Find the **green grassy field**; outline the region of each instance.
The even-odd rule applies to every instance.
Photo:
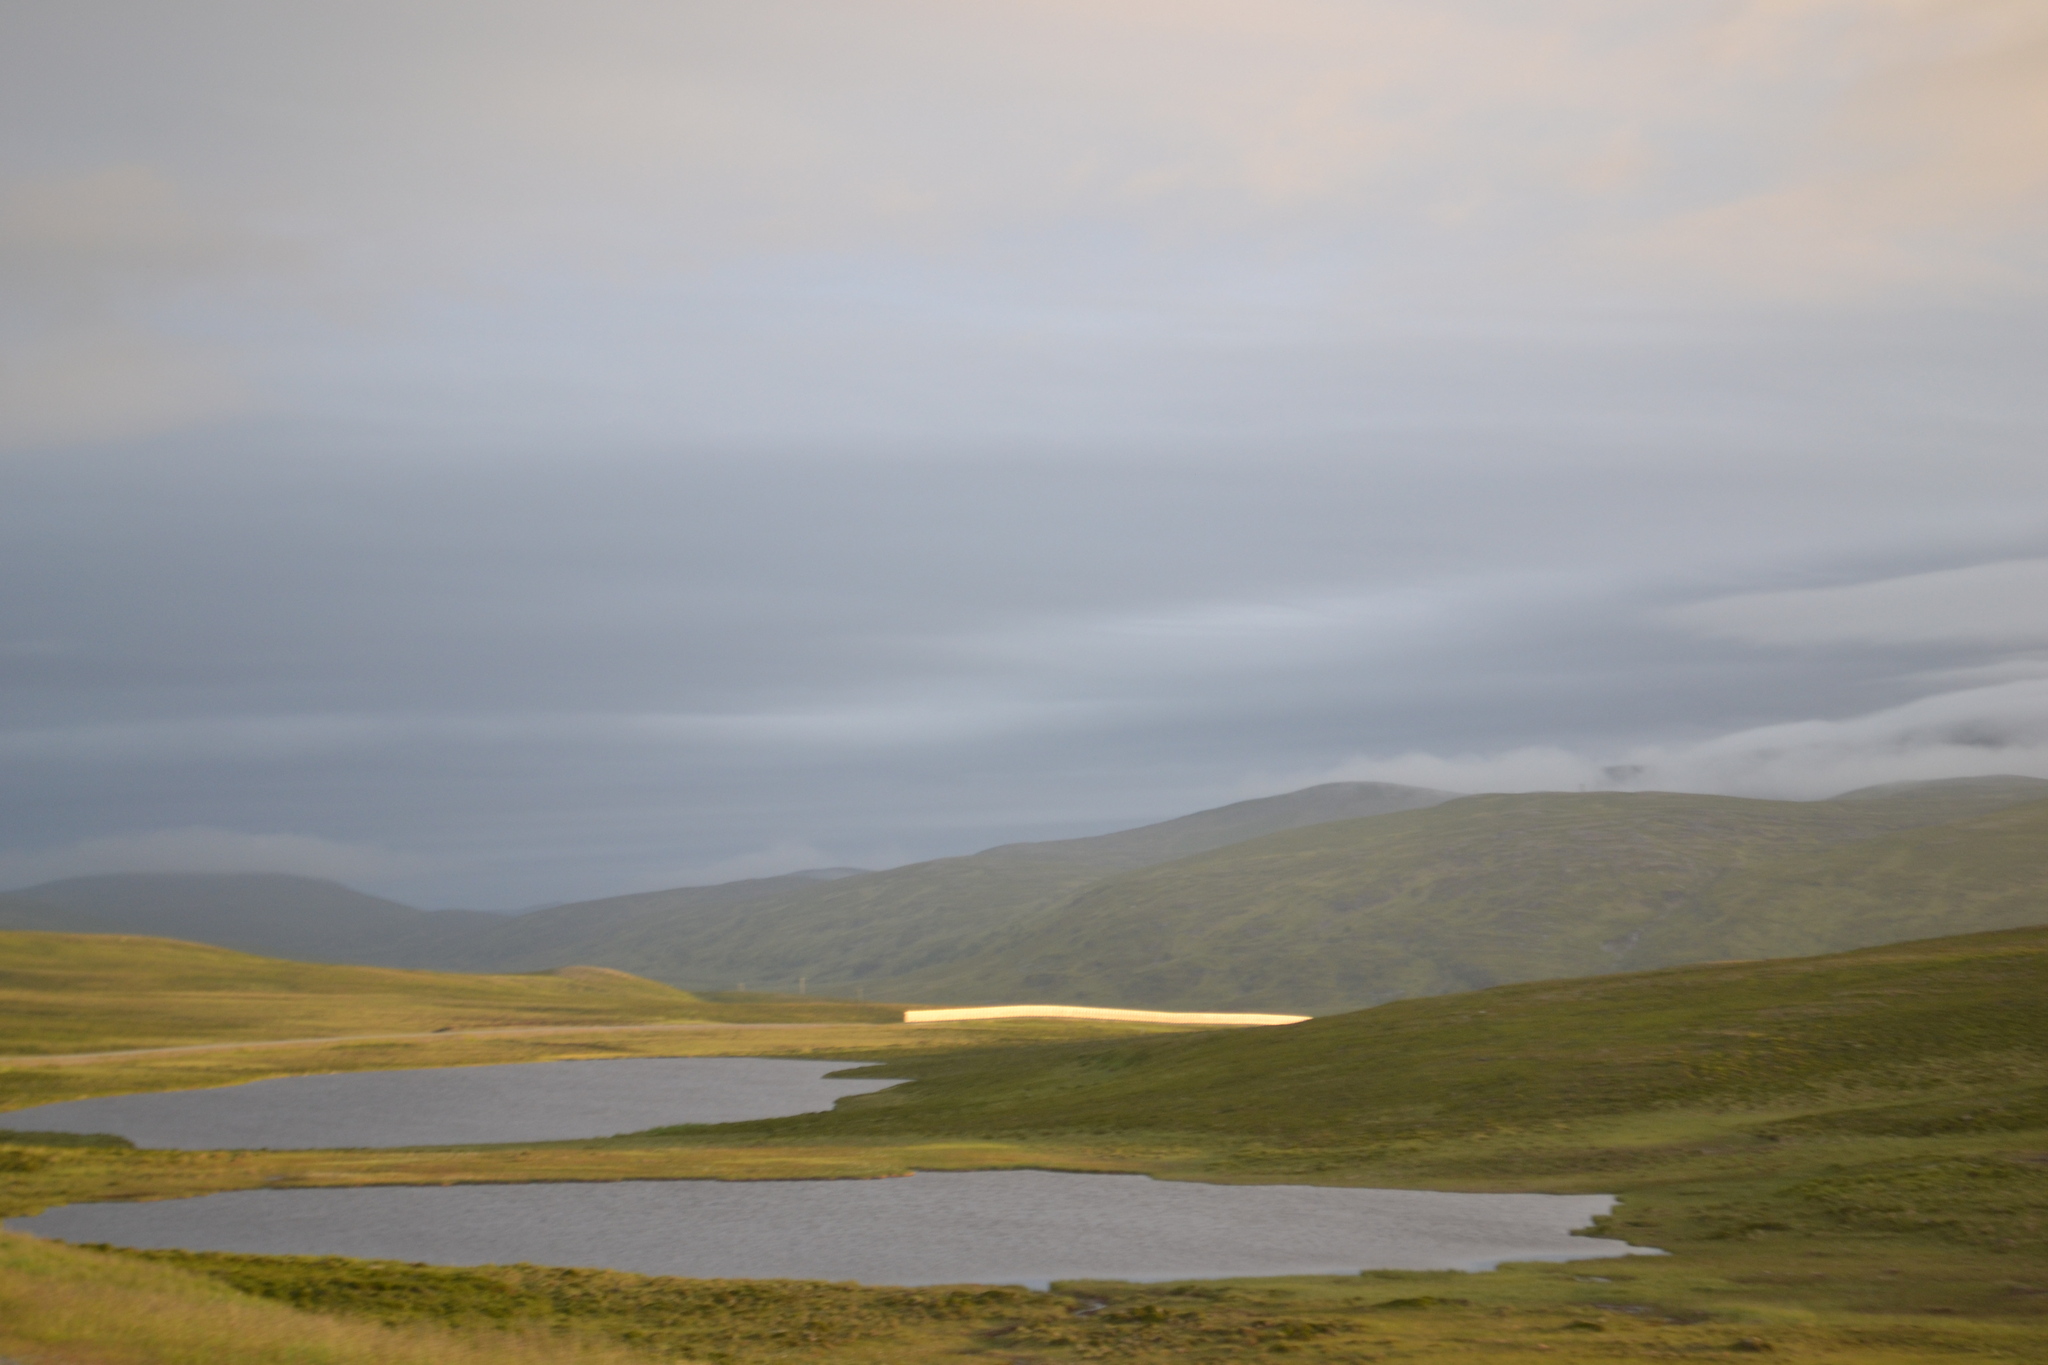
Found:
[[[288,962],[180,941],[117,935],[0,932],[0,1057],[287,1038],[539,1026],[610,1025],[689,1021],[749,1022],[866,1021],[900,1019],[900,1007],[787,997],[741,996],[700,997],[654,981],[609,969],[575,968],[523,975],[473,975]]]
[[[1858,1131],[1902,1136],[2039,1128],[2048,1117],[2048,927],[1931,940],[1813,958],[1719,964],[1505,986],[1474,993],[1406,1000],[1287,1027],[1194,1033],[1113,1044],[1016,1047],[997,1056],[962,1054],[905,1064],[918,1083],[847,1101],[836,1112],[756,1126],[763,1133],[1055,1134],[1104,1130],[1226,1134],[1312,1155],[1469,1136],[1538,1136],[1547,1126],[1691,1109],[1732,1114],[1812,1109]],[[1972,1116],[1942,1129],[1950,1110]]]
[[[1717,964],[1417,999],[1280,1029],[1137,1034],[997,1024],[950,1036],[909,1026],[824,1025],[756,1033],[802,1055],[849,1056],[901,1039],[880,1073],[914,1078],[908,1086],[843,1101],[834,1113],[581,1142],[461,1149],[311,1153],[180,1153],[18,1138],[0,1147],[0,1211],[85,1199],[166,1197],[231,1188],[470,1181],[866,1177],[926,1169],[1138,1170],[1177,1179],[1618,1193],[1623,1201],[1600,1232],[1670,1251],[1669,1257],[1516,1266],[1478,1275],[1401,1273],[1162,1286],[1070,1284],[1049,1295],[671,1280],[531,1267],[461,1270],[316,1258],[100,1253],[11,1242],[4,1291],[24,1302],[50,1274],[90,1280],[85,1265],[146,1262],[154,1294],[224,1294],[304,1318],[310,1335],[387,1322],[397,1351],[415,1330],[511,1360],[538,1341],[647,1359],[905,1361],[1237,1361],[1288,1353],[1305,1361],[1716,1358],[1724,1353],[1843,1363],[2048,1359],[2048,930],[2017,930],[1790,961]],[[98,1073],[97,1085],[133,1086],[147,1068],[227,1064],[219,1057],[149,1059]],[[542,1046],[541,1040],[429,1043],[391,1064],[430,1064],[435,1047]],[[85,1342],[65,1360],[172,1359]],[[215,1344],[209,1361],[362,1358],[241,1354]],[[647,1035],[619,1034],[583,1055],[650,1045]],[[119,1298],[101,1300],[95,1321],[123,1322]],[[42,1070],[90,1077],[101,1065]]]

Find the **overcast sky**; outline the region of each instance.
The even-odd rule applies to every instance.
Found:
[[[2048,769],[2048,19],[2040,0],[976,0],[406,0],[327,5],[0,0],[0,886],[103,870],[291,870],[336,877],[419,904],[510,907],[833,864],[880,866],[1013,840],[1102,831],[1340,777],[1495,791],[1626,785],[1809,798],[1876,781]]]

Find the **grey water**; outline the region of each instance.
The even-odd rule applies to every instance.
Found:
[[[824,1181],[684,1181],[244,1191],[174,1201],[72,1205],[6,1223],[10,1229],[80,1243],[270,1254],[319,1254],[451,1265],[537,1263],[701,1278],[796,1278],[887,1285],[1018,1284],[1040,1289],[1066,1278],[1149,1281],[1299,1274],[1350,1274],[1365,1269],[1489,1269],[1507,1260],[1563,1261],[1650,1253],[1621,1241],[1569,1235],[1615,1203],[1604,1195],[1480,1194],[1290,1186],[1227,1186],[1155,1181],[1145,1176],[1006,1171]]]
[[[113,1133],[146,1147],[195,1150],[381,1147],[545,1141],[609,1136],[673,1124],[730,1122],[827,1110],[840,1098],[899,1085],[897,1080],[826,1079],[826,1074],[862,1063],[738,1057],[699,1057],[554,1062],[301,1076],[206,1089],[120,1096],[56,1103],[0,1115],[0,1126],[20,1130]]]

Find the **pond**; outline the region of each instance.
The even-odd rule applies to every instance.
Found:
[[[1570,1236],[1615,1202],[1600,1195],[1495,1194],[1168,1182],[1132,1175],[1082,1175],[1026,1170],[863,1180],[718,1182],[695,1180],[235,1192],[174,1201],[72,1205],[6,1224],[14,1230],[76,1242],[275,1254],[320,1254],[452,1265],[538,1263],[704,1278],[799,1278],[895,1285],[1006,1283],[1041,1288],[1058,1279],[1166,1280],[1354,1272],[1369,1268],[1482,1270],[1510,1260],[1573,1260],[1639,1254],[1622,1241]]]
[[[299,1076],[207,1089],[119,1096],[51,1104],[0,1115],[0,1127],[22,1130],[114,1133],[145,1147],[184,1149],[299,1149],[525,1142],[601,1137],[678,1123],[720,1123],[829,1110],[838,1098],[884,1089],[900,1081],[827,1079],[825,1074],[864,1063],[739,1057],[701,1057],[557,1062]]]

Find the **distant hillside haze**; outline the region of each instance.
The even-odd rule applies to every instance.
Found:
[[[691,990],[750,989],[954,1004],[1023,1002],[1326,1014],[1410,996],[1704,961],[1834,952],[1925,937],[2048,924],[2048,780],[1992,777],[1881,786],[1800,803],[1659,792],[1466,795],[1386,784],[1338,783],[1227,806],[1116,834],[1000,847],[879,872],[834,868],[555,906],[518,915],[417,910],[312,879],[276,876],[115,876],[71,879],[0,897],[0,927],[161,934],[301,960],[483,972],[540,971],[579,963],[620,968]]]
[[[17,913],[0,904],[0,928],[164,935],[306,961],[481,971],[532,971],[579,963],[620,967],[674,983],[792,989],[805,977],[859,991],[862,981],[902,970],[884,937],[917,964],[970,952],[979,932],[1052,904],[1102,875],[1146,866],[1254,836],[1329,820],[1418,808],[1456,795],[1394,784],[1336,783],[1230,805],[1115,834],[997,848],[878,873],[823,867],[772,877],[606,898],[509,915],[464,911],[420,911],[318,879],[270,874],[127,874],[76,878],[15,892]]]
[[[177,938],[254,953],[303,961],[390,966],[414,966],[448,942],[504,922],[503,915],[476,911],[424,911],[363,893],[332,881],[282,874],[101,874],[46,883],[0,898],[0,928],[136,934]]]
[[[766,986],[783,991],[806,981],[810,990],[895,999],[893,983],[985,952],[992,936],[1052,908],[1104,876],[1146,867],[1282,830],[1420,808],[1454,799],[1454,793],[1381,783],[1336,783],[1225,806],[1142,828],[1099,836],[1000,846],[980,853],[821,882],[803,875],[565,905],[525,915],[431,965],[474,970],[529,970],[558,965],[566,959],[612,965],[698,989]]]
[[[2048,923],[2048,782],[2017,779],[1918,785],[1810,803],[1662,793],[1548,793],[1467,797],[1423,810],[1308,827],[1099,881],[1045,914],[1014,925],[972,957],[889,983],[893,998],[1103,1001],[1145,1008],[1209,1008],[1328,1013],[1405,997],[1699,961],[1845,950],[1908,939]]]
[[[501,971],[545,970],[571,961],[616,966],[638,960],[641,968],[624,968],[672,982],[689,977],[710,988],[746,983],[795,988],[800,972],[770,982],[768,973],[757,971],[730,976],[724,971],[690,971],[690,950],[678,953],[677,943],[695,943],[709,926],[756,913],[769,913],[785,903],[804,903],[807,894],[825,887],[880,875],[855,869],[810,869],[773,877],[620,896],[537,909],[437,944],[420,964],[450,970]]]

